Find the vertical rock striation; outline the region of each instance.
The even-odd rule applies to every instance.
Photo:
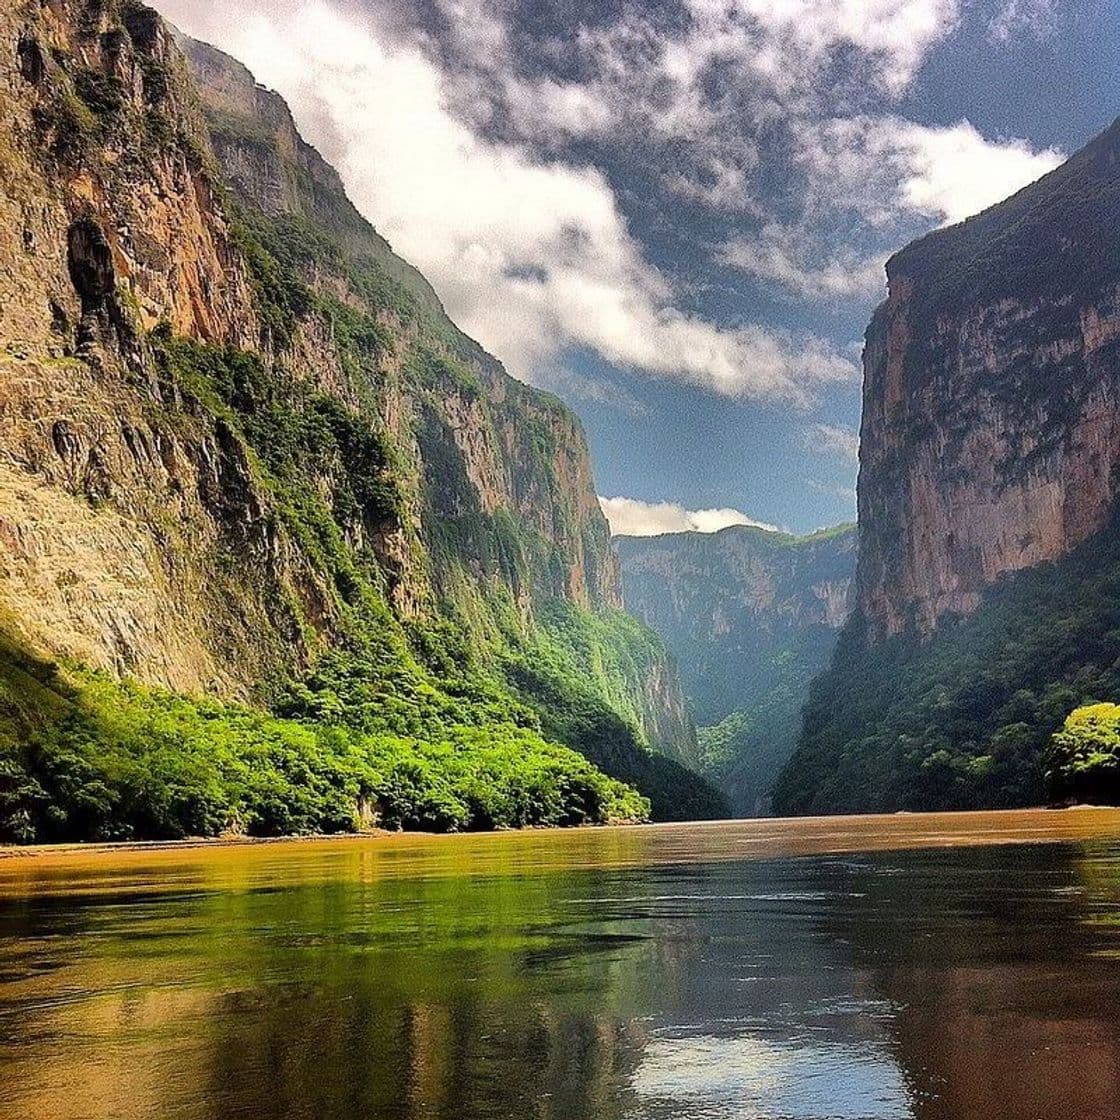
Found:
[[[1106,525],[1116,496],[1120,441],[1120,275],[1115,253],[1120,243],[1115,218],[1120,200],[1120,129],[1116,125],[1060,168],[989,211],[910,245],[888,262],[889,298],[877,311],[867,334],[859,500],[861,538],[857,597],[872,640],[911,629],[928,634],[945,615],[971,613],[1000,576],[1058,559]]]

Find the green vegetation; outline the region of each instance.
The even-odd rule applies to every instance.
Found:
[[[213,836],[230,831],[259,835],[349,831],[366,825],[439,831],[638,820],[646,818],[650,804],[633,790],[601,773],[580,755],[514,723],[428,723],[430,736],[420,739],[379,729],[401,723],[401,705],[368,703],[347,709],[347,720],[278,718],[256,710],[170,694],[74,668],[64,670],[35,661],[7,640],[0,640],[0,840],[16,842]],[[311,695],[327,714],[333,699],[325,688]],[[358,728],[372,711],[371,730]]]
[[[518,697],[538,714],[544,735],[572,746],[606,772],[640,789],[650,800],[655,820],[692,820],[722,818],[731,813],[725,799],[697,774],[675,760],[652,751],[633,698],[640,694],[642,676],[665,655],[653,633],[624,612],[589,613],[556,603],[543,623],[538,639],[505,658],[506,673]]]
[[[337,536],[337,528],[362,523],[369,529],[393,523],[400,517],[401,498],[392,472],[393,456],[387,438],[373,419],[342,404],[305,381],[280,377],[255,354],[172,338],[167,328],[159,328],[152,338],[162,375],[200,399],[215,414],[227,420],[255,453],[288,524],[300,540]],[[328,480],[329,505],[325,505],[321,494],[308,493],[308,487],[323,491],[322,480]],[[323,540],[316,540],[313,548],[322,556]],[[334,533],[326,520],[335,522]]]
[[[1053,736],[1048,757],[1047,779],[1051,795],[1058,800],[1120,804],[1120,705],[1113,703],[1099,703],[1078,708],[1067,717],[1060,731]]]
[[[812,679],[826,668],[839,631],[825,624],[818,589],[831,586],[839,596],[853,574],[855,557],[855,527],[845,524],[804,537],[738,525],[714,534],[669,534],[654,538],[619,540],[627,605],[664,637],[676,660],[698,723],[701,772],[727,795],[735,812],[745,816],[765,811],[770,788],[797,745],[801,712]]]
[[[635,699],[651,667],[666,659],[664,647],[655,634],[637,619],[621,610],[581,611],[563,602],[555,601],[542,608],[537,619],[540,627],[539,648],[534,654],[537,665],[565,666],[568,675],[585,682],[610,703],[612,708],[634,729],[635,736],[646,742],[641,729],[642,713]]]
[[[1051,738],[1074,708],[1120,696],[1120,536],[1112,525],[1067,558],[1008,577],[992,590],[974,616],[944,625],[926,642],[903,636],[868,649],[858,617],[845,630],[828,672],[812,686],[800,746],[775,788],[775,809],[783,813],[918,810],[1018,806],[1043,803],[1049,795],[1046,777]],[[1054,764],[1056,795],[1069,796],[1065,783],[1081,763]]]
[[[72,73],[72,80],[75,92],[88,109],[100,120],[108,122],[123,108],[125,98],[123,85],[118,77],[83,66],[74,66]]]
[[[769,691],[750,697],[750,703],[737,708],[717,724],[698,729],[701,772],[729,797],[738,813],[748,815],[764,813],[767,809],[769,790],[796,745],[800,729],[800,714],[813,674],[803,665],[791,664],[788,660],[784,662],[785,670]],[[827,651],[833,635],[821,631],[821,644]]]
[[[102,122],[75,91],[67,79],[62,78],[48,96],[35,106],[33,113],[36,128],[41,139],[49,139],[51,152],[58,159],[76,158],[95,142]]]
[[[257,688],[243,706],[118,682],[78,665],[46,666],[0,639],[0,833],[10,839],[51,840],[345,830],[375,819],[387,826],[441,830],[645,819],[651,803],[626,782],[649,788],[660,815],[713,815],[721,805],[703,781],[653,752],[641,725],[643,676],[660,654],[655,640],[629,619],[552,603],[567,592],[577,527],[551,461],[566,450],[546,417],[554,402],[510,381],[493,400],[485,388],[501,368],[450,323],[430,288],[359,216],[313,150],[279,151],[271,123],[211,112],[209,125],[216,147],[235,146],[291,203],[288,214],[264,216],[253,200],[215,182],[252,287],[260,331],[258,353],[179,338],[163,325],[137,346],[161,390],[141,405],[160,432],[171,431],[197,470],[198,496],[216,531],[205,571],[231,592],[231,616],[214,622],[220,643],[239,627],[260,627],[259,635],[236,634],[261,650],[261,664],[245,671]],[[177,73],[143,62],[145,104],[136,111],[113,79],[66,59],[55,84],[75,117],[76,157],[85,162],[90,139],[123,135],[122,120],[147,140],[194,125],[169,95]],[[460,443],[464,410],[494,462],[496,485],[478,481]],[[140,7],[125,10],[137,50],[151,37]],[[496,508],[491,500],[508,472],[527,488]],[[124,156],[141,176],[152,154],[142,142]],[[213,152],[189,148],[207,174],[218,172]],[[521,512],[540,505],[542,525]]]
[[[242,217],[232,224],[232,239],[248,267],[256,298],[257,310],[260,316],[268,344],[282,350],[291,344],[300,318],[310,312],[315,305],[315,298],[307,285],[292,269],[284,267],[281,259],[268,249],[248,217]],[[259,228],[269,228],[262,218]],[[277,239],[277,246],[284,244],[282,239]],[[300,243],[295,241],[293,249]]]

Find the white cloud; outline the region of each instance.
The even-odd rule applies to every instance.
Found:
[[[827,424],[818,423],[813,425],[807,436],[807,442],[811,450],[832,455],[853,462],[858,461],[859,445],[859,437],[858,433]]]
[[[988,24],[988,36],[998,43],[1006,43],[1023,34],[1045,39],[1056,31],[1059,14],[1058,0],[1006,0]]]
[[[975,214],[1000,201],[1057,167],[1065,159],[1061,152],[1051,149],[1036,152],[1023,140],[988,142],[967,120],[950,127],[932,128],[911,124],[899,129],[896,134],[900,151],[907,157],[910,175],[902,181],[901,195],[912,209],[954,222]]]
[[[863,258],[852,250],[841,247],[836,255],[821,257],[821,244],[806,228],[769,223],[753,237],[738,237],[720,247],[718,257],[721,262],[763,280],[776,283],[801,299],[830,301],[875,295],[885,288],[885,255]]]
[[[484,137],[451,111],[443,72],[416,46],[391,42],[373,23],[316,0],[291,8],[282,23],[268,17],[263,9],[198,10],[184,0],[165,0],[164,8],[188,30],[206,33],[287,98],[310,140],[328,145],[355,201],[403,255],[427,273],[457,322],[528,380],[541,379],[569,347],[586,347],[619,366],[684,380],[727,395],[808,399],[816,385],[859,375],[849,359],[824,340],[749,325],[728,329],[678,309],[669,282],[645,260],[622,216],[606,178],[594,167],[534,158],[526,148]],[[489,41],[494,39],[493,23],[475,20]]]
[[[959,221],[997,203],[1056,167],[1065,157],[1055,149],[1036,151],[1024,140],[989,141],[967,119],[950,126],[925,126],[894,116],[864,116],[804,123],[798,134],[799,157],[821,201],[858,210],[870,224],[888,227],[906,212],[928,216],[947,223]]]
[[[905,89],[930,48],[947,35],[959,19],[959,0],[729,0],[689,0],[688,8],[714,44],[735,42],[738,28],[761,29],[763,46],[773,58],[772,67],[785,66],[796,60],[819,68],[828,62],[831,51],[846,44],[867,55],[869,78],[895,94]]]
[[[737,510],[728,508],[699,510],[688,510],[679,504],[666,502],[652,503],[624,497],[600,498],[600,503],[611,527],[612,535],[647,537],[670,533],[688,532],[713,533],[734,525],[752,526],[770,531],[779,531],[777,526],[758,521]]]

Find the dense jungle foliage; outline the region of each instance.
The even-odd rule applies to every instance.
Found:
[[[1053,797],[1060,800],[1120,805],[1120,706],[1110,701],[1081,707],[1072,712],[1052,739],[1047,759],[1047,783]]]
[[[0,842],[184,838],[234,832],[257,836],[354,830],[368,826],[438,831],[642,820],[648,816],[649,802],[630,787],[607,777],[577,752],[545,740],[535,729],[515,723],[520,714],[513,709],[471,722],[470,708],[431,689],[412,703],[375,695],[368,676],[348,674],[338,658],[288,698],[285,708],[304,717],[314,711],[319,718],[281,718],[255,709],[178,696],[77,669],[44,664],[26,655],[13,642],[0,638]],[[365,699],[342,713],[338,695],[365,688]]]
[[[1008,577],[992,590],[974,616],[943,625],[929,640],[903,636],[868,649],[858,616],[846,628],[828,671],[812,687],[799,747],[774,788],[774,809],[784,814],[1025,806],[1084,792],[1072,776],[1086,769],[1076,760],[1056,766],[1050,759],[1051,738],[1075,708],[1120,698],[1120,537],[1114,524],[1066,558]],[[1048,784],[1047,771],[1054,773],[1057,785]]]

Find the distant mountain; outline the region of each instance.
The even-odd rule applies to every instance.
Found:
[[[978,216],[912,243],[888,261],[889,298],[877,309],[866,336],[859,506],[860,539],[855,612],[827,675],[815,685],[800,749],[777,787],[777,805],[786,812],[813,812],[971,807],[1036,803],[1046,798],[1049,738],[1077,704],[1120,699],[1120,567],[1116,521],[1120,469],[1120,121],[1052,173]]]
[[[701,760],[704,771],[726,791],[738,813],[748,816],[765,811],[770,786],[794,749],[800,729],[800,710],[813,677],[827,666],[836,638],[848,615],[849,590],[855,567],[856,531],[848,525],[802,538],[740,525],[713,534],[685,533],[646,538],[617,538],[627,607],[663,636],[679,665],[686,692],[700,727]]]

